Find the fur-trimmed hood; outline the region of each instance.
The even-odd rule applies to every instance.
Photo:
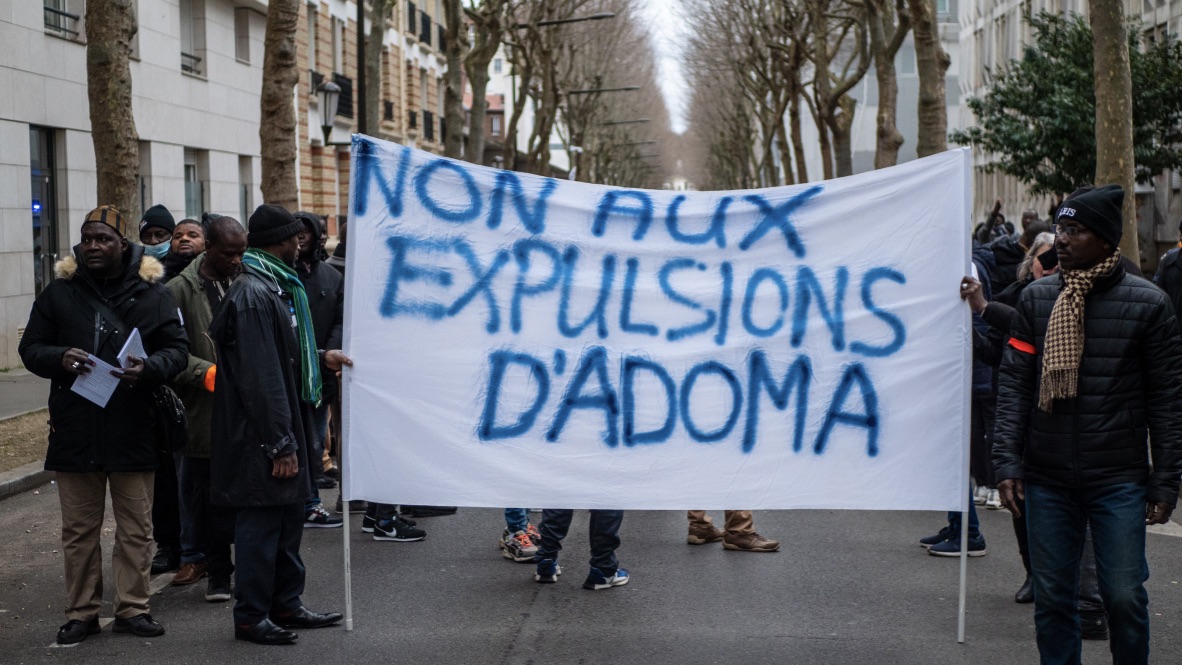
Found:
[[[163,264],[158,260],[143,253],[142,247],[133,244],[123,258],[134,263],[138,261],[138,275],[141,280],[150,283],[158,282],[165,276],[165,270]],[[76,246],[74,250],[75,255],[66,256],[54,264],[55,277],[63,279],[71,279],[77,274],[79,263],[76,255],[79,250]]]

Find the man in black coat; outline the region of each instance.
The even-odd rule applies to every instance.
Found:
[[[1145,280],[1127,273],[1120,258],[1122,188],[1113,185],[1077,191],[1058,209],[1055,226],[1060,272],[1030,284],[1022,293],[1001,368],[993,460],[1002,501],[1015,516],[1027,512],[1038,646],[1043,663],[1079,663],[1081,628],[1075,602],[1086,526],[1091,525],[1101,594],[1108,617],[1114,663],[1148,663],[1149,642],[1148,596],[1143,584],[1149,575],[1145,552],[1146,525],[1166,523],[1176,503],[1182,471],[1182,350],[1178,321],[1166,295]]]
[[[320,217],[310,212],[298,211],[293,215],[302,225],[299,235],[300,250],[296,265],[296,271],[307,295],[317,349],[336,349],[341,347],[344,296],[342,275],[336,270],[323,264],[321,242],[323,236]],[[336,483],[324,475],[323,457],[329,407],[330,403],[335,402],[338,391],[337,383],[331,373],[324,376],[323,398],[320,404],[313,409],[312,448],[310,452],[313,496],[305,507],[305,528],[335,528],[343,526],[343,519],[333,515],[321,504],[318,489],[334,487]]]
[[[1174,306],[1176,313],[1182,309],[1182,260],[1182,248],[1173,248],[1160,258],[1158,269],[1154,277],[1154,282],[1166,292]],[[1178,221],[1180,247],[1182,245],[1182,220]]]
[[[300,598],[304,588],[305,570],[299,551],[304,521],[304,503],[311,495],[310,460],[312,409],[321,400],[321,368],[336,372],[351,361],[338,350],[317,351],[306,294],[293,268],[299,252],[300,222],[281,206],[262,205],[250,217],[247,249],[240,273],[217,310],[209,331],[216,346],[218,362],[211,433],[211,503],[236,508],[235,548],[236,573],[235,638],[263,644],[288,644],[298,639],[292,628],[314,628],[331,625],[342,619],[339,613],[318,614],[304,607]]]
[[[34,374],[52,380],[49,401],[50,434],[45,469],[57,472],[67,593],[67,623],[58,631],[58,644],[74,644],[100,631],[98,617],[102,604],[102,562],[100,540],[108,484],[117,526],[112,564],[116,589],[114,630],[151,638],[165,631],[148,613],[152,536],[151,510],[158,444],[153,428],[145,425],[153,408],[152,391],[186,366],[188,343],[173,297],[160,281],[165,271],[160,263],[126,240],[124,220],[115,208],[105,205],[90,212],[83,223],[80,244],[56,266],[57,277],[36,300],[18,350],[25,365]],[[73,390],[85,375],[98,371],[92,356],[114,367],[119,383],[103,406]],[[129,366],[123,370],[117,357],[132,330],[138,329],[147,357],[129,357]]]

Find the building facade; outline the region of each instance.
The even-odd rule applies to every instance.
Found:
[[[959,78],[963,100],[986,94],[986,71],[1002,69],[1012,60],[1020,58],[1024,47],[1033,42],[1033,32],[1024,17],[1044,12],[1067,15],[1073,13],[1088,16],[1087,0],[963,0],[960,9],[960,45],[961,55]],[[1178,223],[1182,216],[1182,173],[1165,173],[1136,188],[1139,233],[1143,270],[1154,270],[1159,255],[1178,241]],[[1001,200],[1006,219],[1018,219],[1023,209],[1032,208],[1046,217],[1051,200],[1046,196],[1032,196],[1016,178],[995,173],[985,173],[978,168],[974,172],[974,218],[980,222],[996,200]],[[1158,39],[1169,33],[1177,37],[1182,31],[1182,0],[1125,0],[1125,15],[1141,20],[1143,43]],[[970,126],[976,121],[966,104],[961,104],[958,113],[960,126]],[[990,156],[974,150],[974,166],[979,167],[988,163]]]
[[[136,0],[138,30],[132,45],[133,113],[140,142],[140,209],[163,203],[178,220],[215,212],[244,220],[263,199],[260,188],[259,111],[267,0]],[[82,216],[98,204],[94,148],[91,140],[86,75],[85,0],[22,0],[0,3],[0,91],[0,192],[0,368],[20,366],[16,348],[35,296],[52,279],[53,262],[70,253],[79,236]],[[343,0],[312,0],[302,5],[297,42],[300,77],[293,99],[297,112],[299,206],[327,216],[332,233],[347,210],[348,146],[325,146],[314,89],[321,80],[335,80],[343,90],[329,143],[346,143],[356,126],[357,6]],[[440,0],[398,1],[383,37],[380,124],[370,133],[435,152],[442,150],[443,30]]]

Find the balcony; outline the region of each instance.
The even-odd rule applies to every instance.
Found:
[[[187,73],[200,75],[202,58],[193,54],[181,52],[181,68],[183,72]]]
[[[333,80],[341,89],[338,103],[337,116],[350,119],[354,118],[353,99],[353,80],[337,73],[333,73]]]

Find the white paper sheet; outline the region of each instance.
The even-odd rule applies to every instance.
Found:
[[[125,368],[129,367],[128,357],[133,356],[142,360],[147,356],[146,352],[142,343],[142,338],[137,328],[133,328],[127,340],[117,356],[120,363],[121,367]]]
[[[99,406],[104,408],[118,385],[120,379],[110,374],[117,368],[92,355],[88,355],[89,360],[95,363],[90,372],[75,379],[71,390]]]

